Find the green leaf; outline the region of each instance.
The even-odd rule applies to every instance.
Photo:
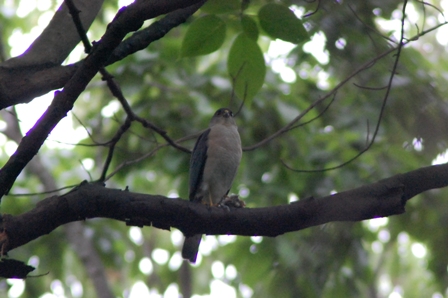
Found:
[[[266,70],[265,62],[260,48],[256,42],[245,33],[240,33],[234,41],[229,52],[228,63],[228,70],[233,82],[233,87],[238,97],[247,100],[251,100],[262,86],[264,81]]]
[[[193,22],[191,24],[187,31],[182,43],[181,52],[181,57],[187,57],[210,54],[220,48],[224,41],[225,37],[226,25],[222,19],[214,15],[208,15],[197,19]]]
[[[309,39],[308,34],[303,25],[301,20],[297,18],[293,12],[288,7],[278,4],[270,3],[265,5],[260,9],[258,14],[260,25],[265,32],[274,38],[278,38],[289,42],[297,44]]]
[[[242,26],[243,30],[248,36],[256,41],[258,38],[259,33],[257,25],[255,21],[250,17],[246,15],[243,15],[241,21]]]
[[[201,7],[201,11],[202,11],[213,14],[222,14],[234,12],[240,10],[241,6],[240,1],[238,0],[228,0],[224,1],[220,0],[209,0]]]

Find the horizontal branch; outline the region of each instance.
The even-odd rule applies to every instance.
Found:
[[[152,226],[163,229],[177,228],[187,235],[202,233],[211,235],[230,234],[249,236],[277,236],[285,233],[299,230],[333,221],[358,221],[372,218],[389,216],[404,213],[407,200],[426,190],[448,186],[448,164],[431,166],[391,177],[366,186],[320,198],[308,198],[286,205],[262,208],[247,208],[226,210],[222,208],[210,207],[180,199],[173,199],[162,196],[141,194],[115,189],[109,189],[99,184],[84,183],[70,192],[62,196],[54,196],[39,202],[33,210],[17,216],[3,214],[1,226],[7,235],[0,242],[0,247],[6,252],[51,232],[58,227],[67,223],[92,218],[108,218],[122,221],[135,226]]]

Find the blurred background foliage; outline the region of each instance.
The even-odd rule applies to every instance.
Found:
[[[241,104],[241,88],[233,98],[232,78],[228,72],[228,62],[230,49],[238,35],[244,34],[251,47],[259,47],[266,63],[262,86],[249,96],[237,118],[243,146],[252,146],[286,125],[313,102],[323,97],[365,63],[375,61],[305,116],[300,123],[318,118],[244,154],[232,191],[245,199],[249,208],[285,204],[309,196],[321,196],[371,183],[383,178],[446,160],[448,125],[447,87],[448,69],[448,30],[443,26],[412,41],[403,49],[379,131],[371,148],[356,160],[335,170],[309,173],[292,171],[282,164],[298,170],[319,170],[340,165],[360,152],[371,139],[385,95],[395,58],[393,54],[373,60],[396,44],[400,36],[403,1],[278,1],[274,3],[292,10],[303,28],[285,36],[296,44],[274,39],[276,30],[259,18],[273,11],[285,11],[264,0],[211,0],[186,22],[146,48],[108,67],[121,87],[134,112],[164,130],[174,139],[195,135],[206,127],[215,110],[226,105],[236,112]],[[331,223],[274,238],[223,236],[208,236],[201,246],[197,265],[189,266],[181,260],[182,233],[175,229],[169,232],[147,227],[142,229],[105,219],[84,221],[84,235],[91,239],[104,266],[110,288],[116,297],[178,297],[191,279],[193,295],[218,297],[447,297],[448,229],[447,189],[428,191],[408,202],[406,213],[400,216],[353,223]],[[49,137],[39,156],[59,188],[99,178],[107,153],[107,147],[90,145],[110,140],[127,116],[98,75],[77,101],[72,112]],[[145,193],[187,198],[189,155],[170,147],[163,147],[138,162],[133,162],[165,142],[162,138],[136,122],[117,145],[109,173],[119,169],[107,182],[107,186]],[[66,230],[60,229],[10,252],[10,256],[37,267],[34,273],[46,275],[21,281],[0,280],[0,293],[6,297],[96,297],[96,292],[77,253],[66,239]],[[0,4],[0,28],[3,59],[20,55],[46,25],[61,1],[4,0]],[[426,30],[445,22],[443,13],[448,10],[448,1],[408,1],[404,25],[405,41]],[[51,94],[16,107],[23,135],[43,112],[51,99]],[[99,40],[117,11],[126,2],[107,0],[88,33],[90,40]],[[49,194],[9,196],[2,201],[1,212],[17,215],[28,210]],[[12,189],[11,194],[39,193],[45,190],[39,175],[25,170]],[[204,42],[200,25],[189,26],[201,19],[211,30],[212,40],[197,53],[189,40]],[[4,135],[0,135],[1,151],[0,160],[4,164],[17,145]],[[83,49],[80,44],[65,63],[72,63],[84,58]],[[259,80],[260,65],[255,65],[255,72],[246,76]],[[192,149],[195,137],[191,137],[181,144]]]

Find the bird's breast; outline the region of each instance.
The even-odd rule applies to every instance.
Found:
[[[203,183],[202,188],[208,189],[214,203],[217,204],[223,196],[225,196],[230,189],[241,159],[242,154],[240,137],[238,132],[236,126],[215,125],[211,130],[208,137],[208,146],[206,163],[204,168]]]

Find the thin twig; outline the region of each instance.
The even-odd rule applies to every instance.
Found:
[[[123,162],[119,165],[106,177],[104,181],[106,181],[110,179],[111,178],[123,168],[130,165],[140,162],[150,157],[156,153],[159,149],[170,146],[169,142],[164,144],[161,144],[155,147],[154,149],[147,153],[133,160],[130,160]],[[181,143],[185,141],[197,138],[203,131],[201,131],[201,132],[181,138],[175,141],[177,143]]]
[[[230,105],[231,103],[231,102],[236,96],[235,91],[236,85],[236,81],[241,72],[245,66],[246,65],[246,61],[245,61],[238,70],[234,77],[231,73],[230,75],[232,80],[232,87],[233,85],[231,96]],[[238,109],[234,115],[236,115],[235,116],[239,114],[245,102],[246,98],[246,97],[244,94],[243,99]],[[246,86],[245,92],[246,94],[247,88],[247,83]]]
[[[89,170],[87,170],[82,161],[83,160],[78,160],[79,163],[85,172],[88,174],[90,181],[94,181],[93,180],[92,176]]]
[[[113,51],[121,42],[129,32],[135,31],[141,28],[145,20],[152,19],[161,15],[169,13],[175,10],[196,4],[200,0],[174,0],[172,1],[136,1],[129,5],[120,9],[116,16],[109,24],[104,34],[89,54],[72,75],[65,83],[64,88],[60,91],[56,91],[53,101],[41,117],[20,142],[15,153],[11,155],[0,171],[0,197],[9,191],[24,168],[38,152],[50,133],[67,114],[73,107],[80,95],[102,66],[104,66]]]
[[[72,115],[84,129],[94,144],[101,144],[101,143],[96,141],[93,137],[93,136],[87,127],[76,114],[72,111]]]
[[[100,175],[99,181],[103,181],[104,183],[107,172],[108,169],[112,160],[115,148],[116,145],[121,138],[124,133],[130,128],[132,120],[128,117],[127,117],[124,124],[118,130],[113,138],[110,142],[109,148],[108,155],[104,164],[101,176]]]
[[[333,94],[333,98],[331,100],[317,116],[309,120],[295,125],[290,128],[289,129],[288,131],[308,124],[321,117],[329,108],[335,100],[336,98],[336,94],[337,93]]]
[[[320,8],[320,4],[321,4],[320,0],[317,0],[317,6],[315,10],[311,12],[304,15],[303,17],[306,18],[310,17],[318,12],[319,8]],[[310,3],[315,1],[304,1]]]
[[[361,89],[375,91],[379,91],[387,89],[388,86],[380,87],[374,87],[362,86],[358,84],[354,83],[353,84],[353,85]]]
[[[64,0],[67,6],[72,17],[77,31],[83,43],[85,50],[85,54],[89,54],[92,48],[91,44],[86,34],[81,21],[79,14],[81,11],[77,9],[72,0]]]
[[[35,193],[9,193],[5,195],[8,196],[14,196],[18,197],[25,196],[35,196],[45,194],[56,193],[66,189],[75,188],[73,187],[79,186],[79,182],[78,184],[66,186],[56,189],[52,190],[39,192]]]
[[[378,35],[385,39],[394,44],[398,43],[397,42],[390,38],[384,35],[380,32],[371,26],[367,24],[360,18],[356,12],[349,3],[348,6],[348,7],[351,11],[355,17],[357,19],[365,26],[373,32]]]
[[[144,128],[149,128],[159,134],[163,138],[173,147],[179,150],[188,153],[192,153],[189,149],[179,145],[171,138],[167,134],[164,130],[160,128],[143,118],[142,118],[135,114],[124,96],[121,89],[113,78],[109,75],[106,79],[108,86],[112,93],[119,101],[130,119],[141,123]]]
[[[127,115],[126,121],[119,129],[114,137],[109,143],[109,148],[108,155],[104,164],[102,172],[99,181],[104,181],[106,178],[107,171],[112,160],[115,147],[123,134],[130,128],[132,121],[139,121],[144,127],[149,128],[160,135],[172,146],[184,152],[190,153],[190,150],[177,144],[169,137],[168,137],[166,132],[148,121],[136,115],[131,108],[124,96],[118,84],[113,77],[104,67],[100,67],[99,71],[102,75],[113,95],[119,100]],[[79,15],[79,11],[71,0],[65,0],[79,35],[83,42],[86,53],[90,53],[92,47],[80,20]]]
[[[332,90],[323,97],[317,100],[295,118],[291,121],[285,126],[273,134],[266,138],[253,145],[249,146],[243,148],[243,151],[251,151],[256,149],[259,147],[264,145],[277,137],[290,130],[293,125],[301,119],[313,108],[317,106],[323,102],[328,98],[333,95],[350,80],[363,71],[369,68],[373,65],[378,61],[397,50],[399,48],[406,45],[422,36],[427,34],[439,28],[448,24],[448,21],[437,25],[427,30],[423,31],[416,35],[412,38],[403,42],[397,46],[389,49],[372,59],[368,61],[362,65],[351,74],[334,87]]]
[[[389,78],[388,87],[384,96],[375,129],[372,137],[368,145],[357,154],[353,157],[346,161],[338,165],[333,167],[315,170],[302,170],[294,169],[289,166],[282,160],[281,161],[287,168],[293,171],[298,172],[303,172],[307,173],[320,172],[332,170],[340,168],[350,163],[355,160],[371,148],[375,140],[378,133],[383,116],[389,95],[392,87],[392,83],[395,76],[402,48],[406,44],[402,41],[404,41],[404,23],[406,15],[405,11],[407,3],[407,0],[405,0],[403,6],[402,13],[401,28],[401,32],[400,39],[395,57],[395,59],[391,74]]]

